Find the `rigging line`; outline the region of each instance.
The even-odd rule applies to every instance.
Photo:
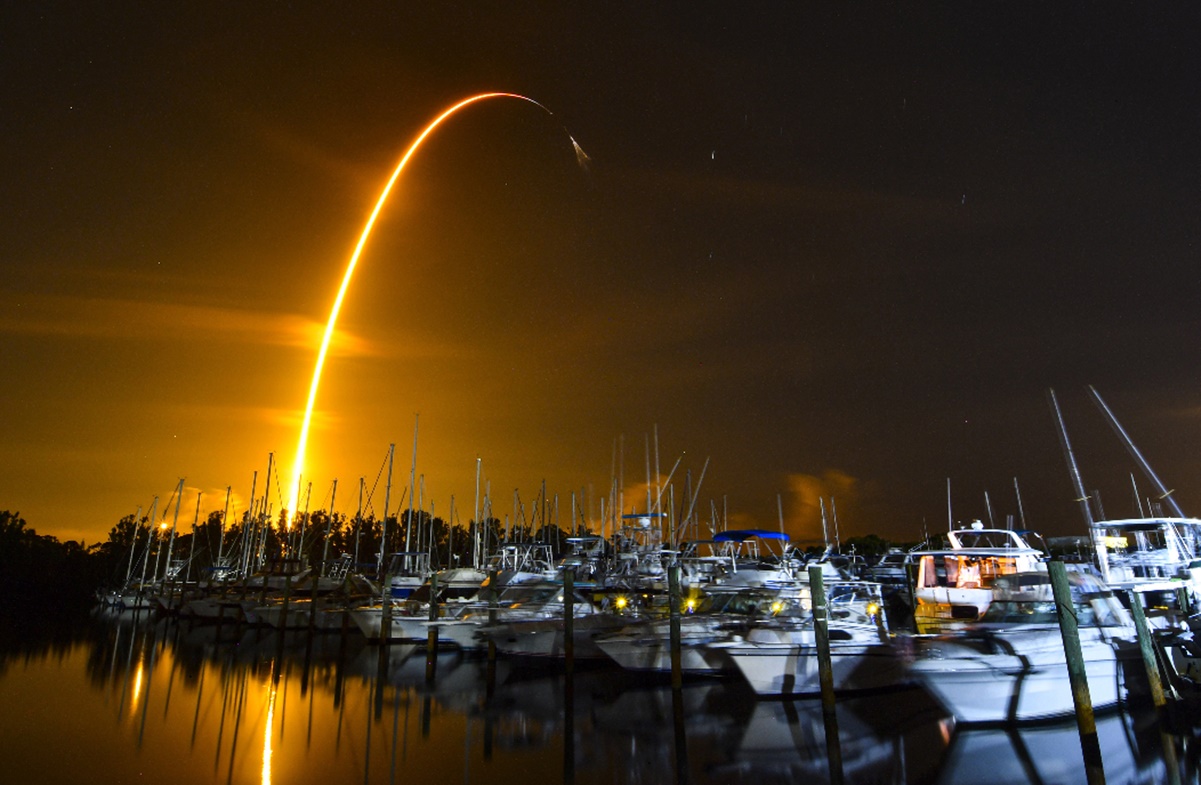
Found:
[[[376,477],[370,491],[367,496],[366,503],[366,507],[373,510],[371,502],[388,461],[388,453],[385,453]]]
[[[280,483],[278,473],[278,463],[272,463],[272,470],[274,477],[277,494],[280,505],[279,509],[282,513],[284,509],[284,501],[280,491],[281,484]],[[294,509],[292,512],[294,517],[296,512]]]

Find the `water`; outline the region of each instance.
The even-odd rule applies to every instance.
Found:
[[[562,672],[497,663],[491,675],[486,661],[439,653],[431,686],[424,647],[391,646],[384,656],[355,637],[288,635],[241,629],[126,617],[90,621],[53,633],[26,627],[0,641],[0,783],[152,782],[193,783],[522,783],[819,783],[833,781],[819,701],[759,701],[737,679],[688,682],[677,697],[665,684],[606,668],[578,670],[570,692]],[[894,693],[839,701],[837,716],[844,780],[851,784],[1085,782],[1075,722],[1007,730],[959,729],[920,689]],[[1097,718],[1108,783],[1166,782],[1158,731],[1150,717],[1115,711]],[[1185,782],[1196,782],[1199,745],[1192,737],[1177,739]]]

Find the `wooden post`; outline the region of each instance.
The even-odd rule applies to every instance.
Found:
[[[904,565],[906,578],[906,588],[908,593],[908,597],[910,612],[909,617],[910,625],[909,629],[916,629],[915,619],[917,603],[916,596],[916,588],[918,576],[918,563],[913,561],[906,561]]]
[[[573,676],[574,668],[574,567],[569,566],[564,568],[563,575],[564,632],[563,648],[564,652],[566,676],[569,682]]]
[[[1128,593],[1132,615],[1135,623],[1140,651],[1147,674],[1152,699],[1160,727],[1160,736],[1165,765],[1170,785],[1179,785],[1180,779],[1174,739],[1167,729],[1167,702],[1154,649],[1154,643],[1147,623],[1141,595],[1131,589]]]
[[[489,606],[488,617],[488,623],[490,627],[495,626],[498,620],[498,590],[497,585],[498,571],[494,569],[488,571],[488,602]],[[489,636],[487,647],[487,653],[490,679],[488,684],[492,686],[492,678],[495,674],[496,648],[494,640]]]
[[[1128,593],[1132,615],[1136,628],[1139,647],[1148,679],[1152,700],[1157,713],[1162,717],[1162,713],[1166,704],[1166,700],[1158,666],[1153,648],[1153,644],[1141,598],[1138,592],[1131,590]]]
[[[1189,617],[1192,613],[1190,591],[1187,585],[1182,585],[1177,591],[1177,601],[1180,615],[1185,618]]]
[[[840,742],[838,734],[835,697],[828,629],[828,611],[821,565],[809,566],[809,581],[811,596],[815,643],[817,652],[822,707],[826,738],[827,752],[831,775],[831,782],[840,785],[843,781],[843,772]]]
[[[433,573],[429,580],[430,586],[429,619],[431,623],[428,630],[427,641],[426,676],[426,684],[431,684],[435,681],[436,671],[438,640],[439,634],[437,625],[432,623],[437,621],[439,617],[439,606],[437,598],[438,590],[437,574]]]
[[[317,601],[319,585],[319,578],[312,574],[309,577],[310,582],[309,603],[309,615],[308,634],[311,641],[316,629],[316,622],[318,605]]]
[[[575,762],[574,684],[574,567],[566,566],[563,572],[564,634],[563,646],[565,661],[564,692],[564,724],[563,779],[564,785],[574,784]]]
[[[1103,764],[1092,703],[1079,639],[1078,622],[1064,563],[1058,560],[1047,563],[1064,647],[1066,664],[1075,707],[1087,782],[1091,785],[1103,784],[1105,780]]]
[[[380,637],[379,643],[383,646],[388,645],[391,635],[391,593],[390,576],[385,574],[382,580],[381,601],[381,614]]]
[[[671,679],[671,687],[677,690],[682,687],[681,639],[680,582],[680,568],[678,563],[673,563],[668,568],[669,588],[669,625],[670,643]]]

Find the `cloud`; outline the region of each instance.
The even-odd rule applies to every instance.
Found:
[[[295,314],[209,305],[113,298],[53,295],[27,295],[14,305],[0,312],[0,333],[69,338],[174,340],[184,338],[225,341],[246,344],[313,349],[319,345],[325,324]],[[380,353],[367,339],[339,328],[331,345],[333,356],[375,356]]]
[[[838,529],[844,529],[843,522],[853,518],[859,503],[860,484],[857,479],[840,470],[831,468],[824,471],[820,476],[796,473],[787,476],[789,495],[785,508],[785,529],[794,540],[800,543],[819,543],[823,542],[822,509],[824,504],[826,519],[826,535],[831,543],[835,542],[836,536],[841,539],[842,531],[836,531],[835,516],[838,520]]]

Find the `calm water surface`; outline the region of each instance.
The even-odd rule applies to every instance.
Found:
[[[576,671],[570,692],[562,672],[468,659],[448,652],[438,655],[431,685],[424,647],[368,647],[359,638],[278,633],[129,617],[96,618],[52,635],[37,629],[8,630],[0,645],[0,783],[323,783],[719,783],[822,783],[832,779],[819,701],[759,701],[736,679],[688,682],[677,698],[667,686],[605,668]],[[1075,722],[1005,731],[959,729],[919,690],[840,701],[837,715],[844,779],[850,784],[1085,782]],[[1108,783],[1166,782],[1158,731],[1150,719],[1115,712],[1098,718]],[[1196,782],[1198,741],[1177,739],[1185,782]]]

